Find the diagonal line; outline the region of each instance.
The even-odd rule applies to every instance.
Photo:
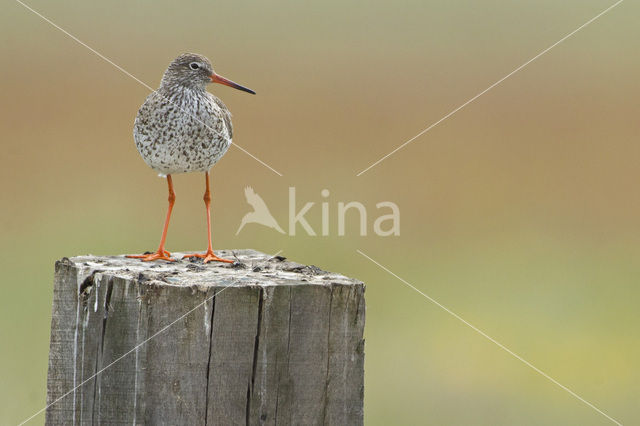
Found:
[[[41,18],[51,25],[65,34],[81,45],[83,46],[98,56],[102,59],[107,62],[151,91],[155,90],[154,89],[117,64],[88,45],[64,29],[59,26],[49,19],[20,0],[15,0],[15,1]]]
[[[264,162],[236,143],[232,143],[232,146],[234,146],[239,149],[243,152],[248,155],[255,160],[272,171],[273,172],[281,177],[284,176],[279,172]]]
[[[615,3],[568,34],[530,59],[502,78],[491,85],[487,88],[470,99],[447,114],[443,117],[400,145],[392,151],[387,154],[361,171],[355,176],[359,177],[366,172],[409,144],[419,137],[426,133],[477,99],[522,69],[548,52],[552,49],[572,36],[623,2],[625,0],[620,0]]]
[[[467,321],[457,314],[394,273],[387,268],[358,249],[355,249],[358,253],[369,260],[373,263],[411,288],[430,301],[484,337],[511,355],[567,392],[602,415],[616,424],[622,426],[622,424],[577,394],[567,387],[563,385],[543,371],[538,368],[475,326]]]
[[[18,426],[22,426],[52,406],[71,394],[76,390],[95,378],[109,368],[137,350],[156,337],[161,334],[180,321],[209,302],[229,288],[236,287],[239,286],[230,285],[217,292],[214,291],[214,295],[206,299],[202,302],[198,304],[190,310],[173,321],[163,327],[158,331],[128,351],[123,354],[72,389],[67,392],[35,413],[31,416],[21,422]],[[280,250],[271,256],[272,258],[280,254],[284,250]],[[238,278],[240,279],[244,278],[252,272],[251,270],[243,276]]]
[[[152,92],[155,90],[153,88],[128,71],[88,45],[34,9],[20,0],[14,0],[18,3],[72,39],[95,54],[99,57],[119,70],[126,75],[133,79]],[[232,143],[232,146],[234,146],[278,175],[282,177],[282,174],[246,150],[236,143]],[[164,96],[164,98],[173,104],[211,130],[215,132],[215,130],[197,117],[184,109],[182,106],[176,104],[168,97]]]

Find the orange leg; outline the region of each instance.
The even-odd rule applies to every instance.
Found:
[[[169,204],[164,226],[160,243],[158,250],[154,253],[145,255],[128,255],[127,258],[138,258],[144,261],[162,260],[175,261],[175,259],[172,259],[170,253],[164,249],[165,243],[171,215],[175,200],[175,194],[173,188],[172,179],[171,175],[167,175],[168,188],[169,194],[168,200]]]
[[[203,198],[205,203],[207,216],[208,244],[208,248],[206,254],[197,254],[185,255],[184,258],[195,257],[202,258],[204,259],[204,263],[208,263],[210,261],[218,261],[228,263],[233,263],[233,261],[221,258],[215,255],[212,248],[211,220],[211,216],[210,207],[211,201],[209,181],[209,172],[205,172],[206,186],[206,190]]]

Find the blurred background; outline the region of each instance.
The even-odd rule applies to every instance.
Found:
[[[208,2],[138,1],[95,2],[30,0],[28,4],[154,88],[168,63],[181,52],[194,51],[210,57],[217,72],[257,91],[257,97],[221,86],[209,87],[234,112],[234,141],[284,175],[279,176],[234,147],[213,170],[214,247],[259,249],[358,278],[367,283],[365,422],[371,425],[608,424],[612,423],[357,253],[358,248],[624,424],[640,424],[640,287],[639,112],[638,4],[625,2],[362,176],[357,173],[611,5],[613,1],[531,1],[269,2],[231,1]],[[65,255],[136,253],[156,249],[166,208],[166,183],[142,162],[132,140],[133,118],[149,91],[20,5],[7,0],[0,18],[1,151],[0,230],[0,424],[19,423],[44,406],[54,261]],[[177,202],[166,246],[171,251],[203,250],[206,246],[202,175],[175,176]],[[319,233],[322,201],[330,202],[331,236],[310,237],[299,227],[294,238],[254,224],[235,235],[243,215],[250,210],[242,190],[251,185],[286,230],[289,186],[295,187],[298,205],[315,202],[306,218]],[[372,231],[379,201],[394,201],[401,210],[401,236],[377,237]],[[361,201],[369,211],[368,237],[360,237],[355,213],[348,218],[345,237],[337,236],[337,202]]]

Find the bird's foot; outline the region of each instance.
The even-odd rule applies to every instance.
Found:
[[[176,260],[170,257],[171,253],[165,250],[160,250],[160,249],[154,253],[151,253],[139,255],[127,255],[126,258],[131,258],[140,259],[145,262],[159,260],[164,260],[172,262]]]
[[[199,253],[191,254],[183,256],[183,260],[191,257],[203,258],[203,263],[207,263],[211,261],[217,261],[227,263],[234,263],[234,261],[221,258],[215,255],[212,250],[208,250],[206,253],[202,254]]]

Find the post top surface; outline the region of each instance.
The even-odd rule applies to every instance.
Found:
[[[312,265],[308,266],[290,261],[280,256],[273,256],[251,249],[240,249],[236,250],[220,250],[215,252],[220,257],[236,260],[233,264],[217,262],[203,263],[201,259],[180,259],[183,254],[175,252],[171,255],[178,260],[174,262],[161,261],[143,262],[139,259],[128,258],[124,255],[104,256],[85,255],[68,258],[63,258],[60,262],[68,264],[82,270],[83,274],[99,273],[126,279],[131,279],[152,284],[174,286],[198,286],[203,287],[237,285],[258,285],[262,286],[289,285],[328,285],[332,284],[353,285],[361,285],[362,282],[337,273],[328,272]]]

